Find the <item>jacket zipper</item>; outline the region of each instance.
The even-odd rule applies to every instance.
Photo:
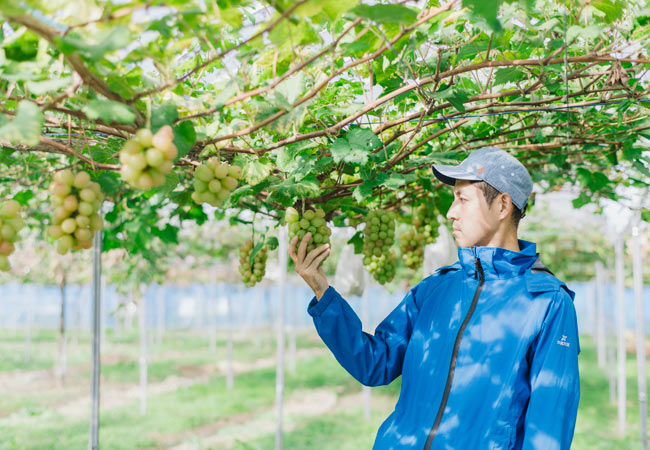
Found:
[[[457,334],[453,350],[446,384],[440,406],[433,425],[430,431],[425,445],[424,450],[430,450],[434,438],[436,434],[446,407],[454,375],[457,357],[463,333],[476,308],[477,302],[484,284],[484,273],[479,259],[475,256],[474,258],[476,270],[475,275],[478,274],[480,278],[479,283],[468,312]]]

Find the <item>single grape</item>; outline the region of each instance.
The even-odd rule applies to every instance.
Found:
[[[8,218],[12,218],[17,216],[20,210],[20,205],[17,201],[13,200],[8,200],[3,203],[0,207],[0,215]]]

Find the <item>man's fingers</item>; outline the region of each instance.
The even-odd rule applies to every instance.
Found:
[[[308,243],[311,238],[311,234],[312,233],[308,232],[303,237],[298,250],[298,254],[297,254],[299,262],[303,262],[305,258],[306,254],[306,248],[307,250]]]
[[[298,241],[298,236],[296,236],[290,241],[289,250],[289,255],[292,259],[294,262],[295,265],[297,261],[296,249],[296,245]]]
[[[329,248],[329,244],[324,244],[311,251],[305,258],[304,263],[305,267],[309,267],[316,257],[318,256],[324,251]]]
[[[325,251],[324,251],[315,258],[311,263],[308,268],[309,269],[311,270],[319,268],[319,267],[321,263],[330,253],[330,249],[328,246]]]

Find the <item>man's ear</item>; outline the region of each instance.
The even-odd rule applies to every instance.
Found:
[[[499,218],[504,219],[508,216],[513,209],[513,205],[511,197],[508,193],[502,193],[499,197],[498,203],[499,207]]]

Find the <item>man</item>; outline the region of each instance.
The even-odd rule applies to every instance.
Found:
[[[402,302],[385,318],[372,335],[362,332],[361,322],[348,304],[328,283],[319,265],[330,251],[326,244],[305,255],[305,249],[310,236],[306,234],[296,252],[297,238],[291,241],[290,253],[298,272],[316,294],[308,309],[320,336],[346,370],[364,385],[386,385],[402,374],[401,393],[395,409],[378,430],[374,449],[517,449],[568,450],[572,439],[579,398],[578,355],[580,351],[573,293],[540,262],[534,243],[517,239],[517,227],[532,190],[532,179],[522,164],[503,150],[487,147],[473,152],[458,166],[433,165],[433,173],[441,181],[454,187],[454,200],[446,216],[453,222],[453,234],[459,247],[457,263],[442,268],[410,290]]]

